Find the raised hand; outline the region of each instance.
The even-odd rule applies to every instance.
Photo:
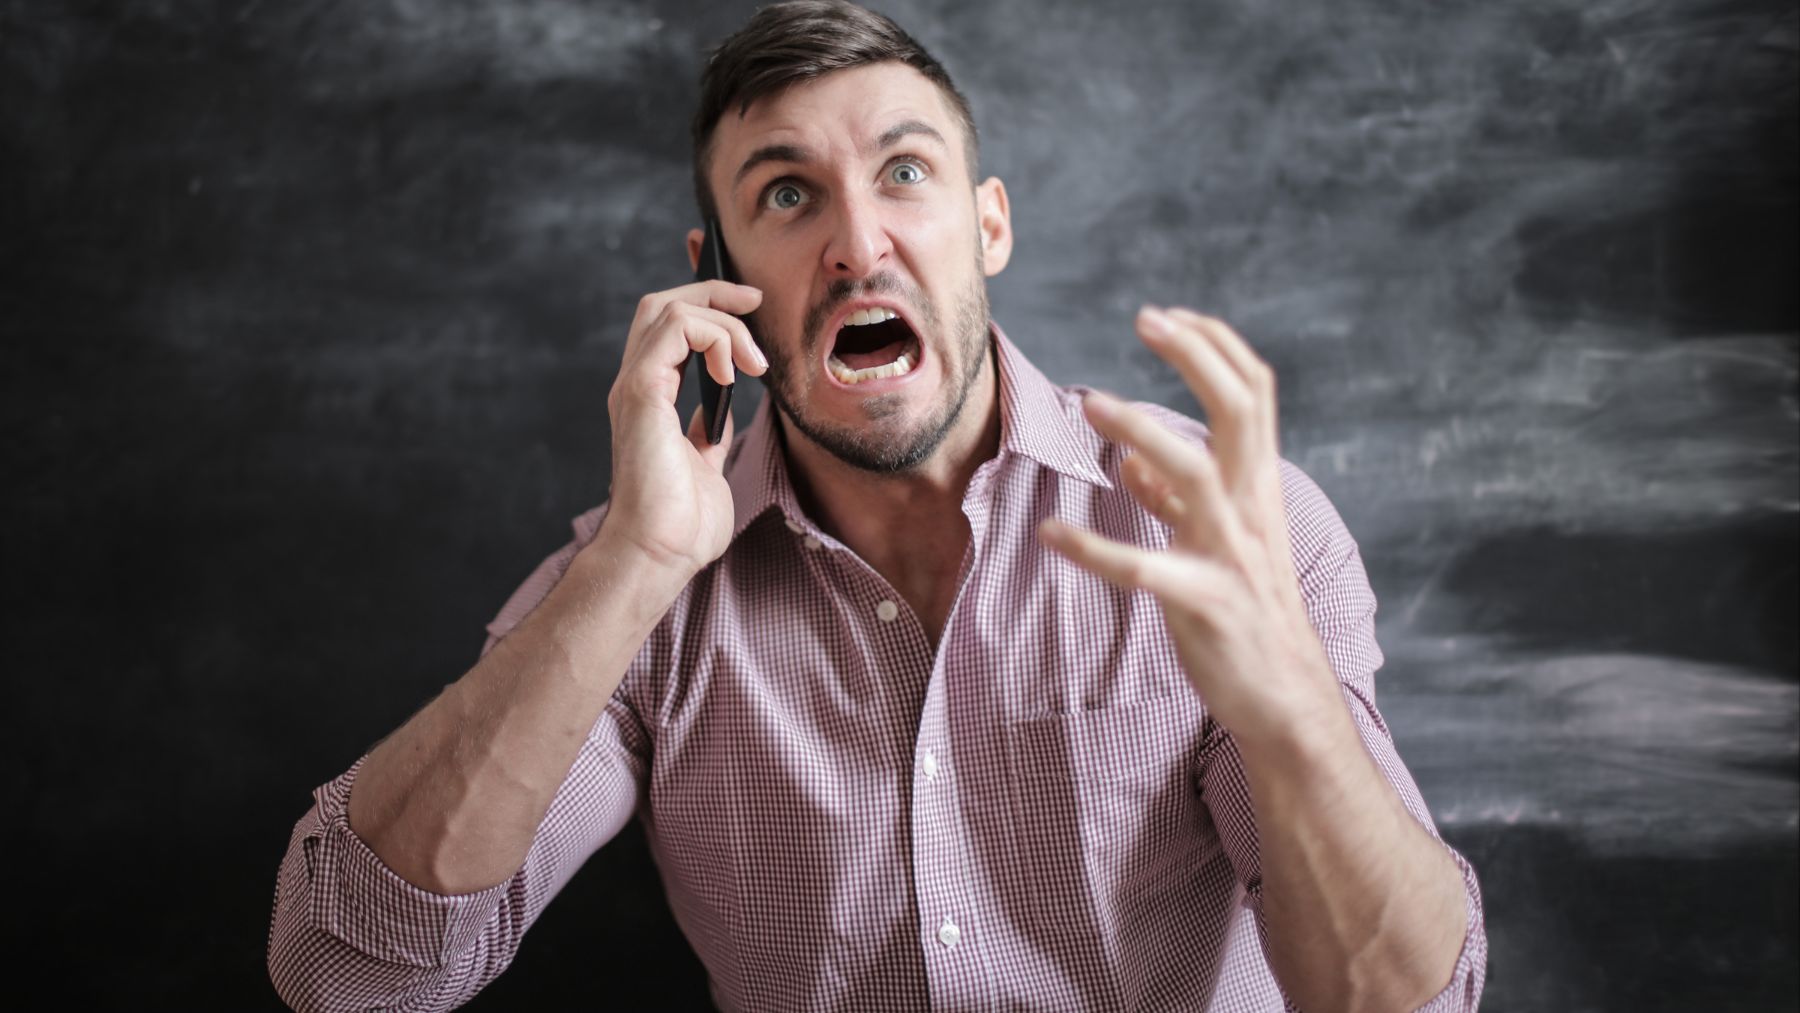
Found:
[[[1298,589],[1280,483],[1274,372],[1225,323],[1187,310],[1146,307],[1135,320],[1138,334],[1148,347],[1176,368],[1202,404],[1212,431],[1211,450],[1175,436],[1138,410],[1096,392],[1085,400],[1086,415],[1100,433],[1134,450],[1121,467],[1127,489],[1148,510],[1171,528],[1171,547],[1163,553],[1125,545],[1053,519],[1043,523],[1040,539],[1076,564],[1121,587],[1146,590],[1158,598],[1186,673],[1215,718],[1238,737],[1280,737],[1323,707],[1343,708],[1335,681]]]

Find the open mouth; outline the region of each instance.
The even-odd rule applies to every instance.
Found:
[[[906,374],[916,367],[921,358],[921,347],[912,330],[893,310],[882,307],[872,307],[851,312],[836,334],[832,351],[827,360],[827,367],[836,379],[847,385]]]

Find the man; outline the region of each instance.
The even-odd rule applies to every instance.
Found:
[[[978,178],[973,119],[942,68],[889,20],[836,0],[807,0],[763,9],[709,61],[695,127],[696,187],[703,217],[716,216],[744,284],[706,281],[643,298],[608,403],[613,425],[613,494],[505,605],[479,664],[331,784],[297,826],[279,877],[269,961],[276,988],[298,1009],[450,1009],[504,970],[532,921],[581,864],[634,814],[644,819],[676,917],[708,968],[716,1002],[729,1010],[1041,1009],[1474,1009],[1484,977],[1485,939],[1473,871],[1441,842],[1373,704],[1374,602],[1354,543],[1317,487],[1277,455],[1274,379],[1225,324],[1184,310],[1144,309],[1134,330],[1193,387],[1213,425],[1051,385],[989,321],[984,281],[1007,265],[1012,239],[1005,186]],[[691,350],[719,381],[761,374],[769,397],[744,436],[710,446],[697,415],[684,434],[673,404]]]

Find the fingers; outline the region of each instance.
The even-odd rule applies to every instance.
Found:
[[[1082,568],[1119,587],[1149,591],[1169,605],[1192,611],[1198,602],[1214,594],[1225,580],[1222,568],[1197,557],[1154,552],[1123,544],[1052,518],[1039,525],[1039,538],[1049,547]]]
[[[1223,355],[1254,393],[1266,383],[1272,385],[1274,377],[1273,370],[1249,348],[1248,344],[1222,321],[1205,316],[1183,307],[1171,307],[1164,310],[1167,315],[1192,328],[1211,340],[1213,347]]]
[[[1127,489],[1133,497],[1163,523],[1173,528],[1181,526],[1188,515],[1188,507],[1173,488],[1142,455],[1131,455],[1121,464],[1121,472]]]
[[[1172,482],[1178,493],[1190,495],[1198,490],[1194,486],[1204,472],[1212,470],[1212,463],[1200,449],[1170,432],[1138,410],[1104,393],[1092,392],[1084,400],[1084,410],[1089,420],[1102,434],[1143,454]]]
[[[639,322],[647,322],[659,315],[668,302],[678,301],[739,316],[749,313],[758,307],[762,299],[761,291],[751,286],[716,280],[708,280],[648,294],[641,299],[633,325],[635,331]]]
[[[1225,325],[1183,310],[1181,316],[1147,307],[1137,316],[1137,332],[1150,348],[1176,368],[1204,408],[1218,439],[1216,445],[1230,485],[1235,488],[1258,463],[1258,456],[1273,449],[1274,405],[1273,375]]]
[[[1237,513],[1225,506],[1226,491],[1220,468],[1208,451],[1178,437],[1140,411],[1098,391],[1088,396],[1083,404],[1088,418],[1103,435],[1135,450],[1141,457],[1128,459],[1122,467],[1128,490],[1149,510],[1177,531],[1181,544],[1216,547],[1228,544],[1240,533]],[[1157,482],[1169,487],[1166,495],[1157,487]]]
[[[1255,408],[1255,419],[1249,430],[1260,447],[1272,458],[1279,455],[1277,430],[1279,423],[1275,372],[1236,332],[1222,321],[1202,315],[1186,308],[1174,307],[1165,311],[1174,319],[1210,340],[1212,346],[1233,366],[1250,390]]]
[[[679,304],[672,304],[666,313],[671,319],[660,326],[680,334],[684,341],[681,351],[701,354],[711,377],[723,386],[735,382],[734,359],[734,339],[731,329],[711,316],[695,317],[691,315],[694,311],[675,309]]]
[[[756,346],[741,316],[754,310],[762,300],[761,290],[720,281],[706,281],[647,295],[640,302],[627,340],[626,369],[636,364],[659,368],[680,368],[691,351],[706,355],[711,376],[723,384],[733,382],[733,365],[751,375],[761,375],[767,368],[766,358]],[[648,358],[648,363],[636,363],[638,358]]]

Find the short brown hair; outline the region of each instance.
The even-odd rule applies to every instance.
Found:
[[[701,97],[691,125],[695,195],[703,218],[715,215],[717,210],[706,175],[712,137],[721,116],[736,102],[741,117],[756,100],[836,71],[892,60],[915,68],[938,87],[963,123],[966,161],[972,186],[978,172],[978,135],[970,108],[943,66],[890,18],[844,0],[790,0],[759,9],[743,27],[723,41],[711,54],[701,77]]]

